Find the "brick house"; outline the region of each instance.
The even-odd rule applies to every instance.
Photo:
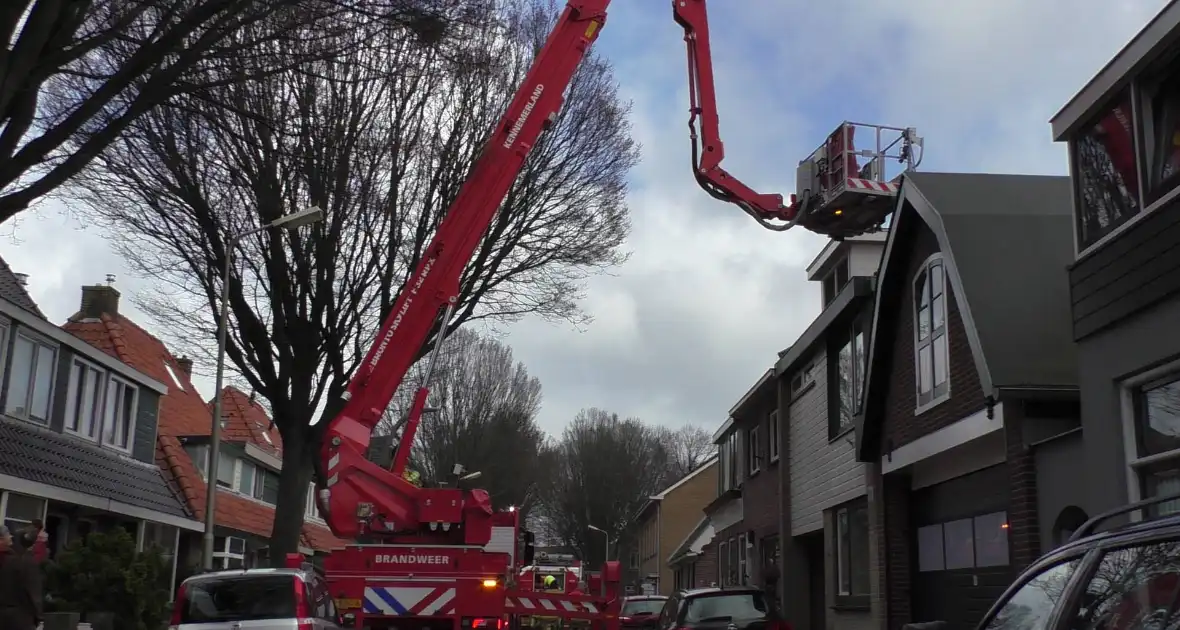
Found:
[[[169,392],[161,398],[159,429],[153,450],[155,460],[197,519],[204,519],[206,495],[205,470],[207,463],[212,405],[201,397],[191,380],[192,360],[174,357],[161,341],[118,312],[119,294],[112,286],[84,287],[81,307],[64,328],[114,358],[170,385]],[[281,468],[281,439],[262,406],[251,397],[231,387],[224,389],[222,441],[217,479],[215,562],[222,567],[255,566],[266,561]],[[309,500],[300,548],[305,553],[322,552],[344,545],[332,536],[316,513],[314,502]],[[202,538],[200,530],[180,540],[181,571],[191,571],[200,565]]]
[[[717,466],[717,458],[712,458],[684,477],[649,499],[633,518],[633,529],[636,533],[635,556],[641,583],[651,585],[655,593],[667,595],[674,590],[673,570],[668,561],[699,524],[701,512],[715,493],[715,484],[713,474]]]
[[[782,429],[778,451],[786,454],[787,464],[775,471],[783,491],[777,516],[781,516],[784,535],[782,594],[786,612],[794,627],[807,630],[873,628],[880,616],[871,609],[870,554],[867,512],[866,465],[857,460],[852,432],[866,367],[867,336],[872,318],[873,279],[885,248],[886,233],[874,233],[827,244],[807,269],[808,279],[820,285],[823,309],[790,348],[780,352],[768,385]]]
[[[16,274],[0,260],[0,424],[0,514],[5,525],[16,530],[39,518],[45,522],[51,555],[92,532],[124,527],[136,538],[140,546],[157,545],[171,558],[175,572],[177,539],[202,528],[153,461],[161,401],[170,388],[158,378],[116,360],[48,321],[26,291],[26,275]]]
[[[1078,347],[1085,452],[1078,457],[1086,463],[1076,484],[1087,489],[1072,520],[1063,515],[1052,527],[1064,532],[1074,521],[1145,497],[1180,492],[1180,445],[1172,428],[1180,425],[1176,410],[1180,395],[1180,336],[1175,333],[1180,314],[1180,190],[1175,177],[1174,125],[1171,114],[1180,102],[1177,93],[1166,91],[1180,73],[1176,39],[1180,36],[1180,1],[1168,4],[1054,116],[1051,122],[1055,140],[1068,143],[1074,197],[1072,226],[1073,245],[1068,276],[1072,299],[1072,333]],[[1161,508],[1173,511],[1180,506],[1165,504]]]
[[[727,420],[714,434],[714,441],[718,446],[720,467],[717,480],[717,496],[707,510],[707,515],[712,519],[718,553],[718,583],[722,585],[741,584],[762,584],[762,566],[779,559],[779,430],[776,391],[772,370],[766,370],[730,409]]]
[[[947,620],[949,630],[972,629],[1017,573],[1054,542],[1042,539],[1041,514],[1054,516],[1075,502],[1085,486],[1076,482],[1080,443],[1076,351],[1068,329],[1070,296],[1063,268],[1072,260],[1070,186],[1065,177],[908,173],[902,183],[878,277],[868,348],[863,414],[857,418],[857,455],[870,466],[869,544],[880,552],[871,577],[874,610],[885,611],[885,627],[894,630],[911,621]]]

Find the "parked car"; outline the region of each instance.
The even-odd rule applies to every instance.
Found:
[[[1075,531],[1068,542],[1031,565],[991,608],[979,626],[985,630],[1049,630],[1086,629],[1137,630],[1147,628],[1175,628],[1180,621],[1177,596],[1180,591],[1180,495],[1171,495],[1138,502],[1094,517]],[[1099,527],[1106,522],[1133,513],[1140,513],[1143,519],[1099,532]]]
[[[301,568],[230,570],[195,575],[183,581],[176,594],[169,630],[341,630],[342,624],[322,575],[310,564]]]
[[[657,624],[658,630],[789,630],[762,590],[752,586],[735,586],[731,587],[714,587],[684,590],[670,596],[661,611]]]
[[[660,613],[668,597],[651,595],[652,596],[632,596],[624,598],[620,611],[620,624],[622,628],[656,628]]]

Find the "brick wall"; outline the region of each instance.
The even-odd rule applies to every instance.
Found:
[[[1004,407],[1004,416],[1007,450],[1006,455],[1009,478],[1008,536],[1010,563],[1014,576],[1037,559],[1040,554],[1039,524],[1035,456],[1031,449],[1024,444],[1023,435],[1024,416],[1021,401],[1012,401]]]
[[[947,281],[948,313],[950,399],[915,417],[916,401],[916,381],[913,346],[914,332],[913,310],[914,296],[913,278],[925,261],[939,249],[933,233],[925,225],[918,227],[905,269],[905,281],[894,330],[888,338],[893,340],[894,348],[891,354],[890,382],[886,400],[886,412],[881,455],[946,426],[983,408],[984,396],[951,282]]]
[[[660,502],[658,524],[658,542],[653,572],[658,572],[660,593],[666,595],[671,594],[673,586],[673,571],[667,564],[667,560],[705,516],[704,509],[717,495],[717,465],[715,461],[703,470],[699,470],[677,487],[666,491],[664,499]]]
[[[909,520],[910,480],[901,474],[878,476],[873,480],[874,496],[881,497],[879,501],[870,502],[870,530],[878,548],[885,551],[877,557],[877,583],[881,586],[872,593],[872,607],[885,622],[882,626],[888,630],[898,630],[911,620],[912,548],[913,533]]]
[[[743,439],[747,439],[748,431],[755,426],[759,427],[760,436],[759,441],[760,471],[751,477],[747,469],[743,474],[746,478],[742,489],[743,503],[743,521],[747,530],[754,530],[758,540],[779,532],[779,461],[770,462],[769,438],[770,434],[769,416],[777,404],[777,388],[772,385],[766,388],[771,395],[763,397],[746,416],[737,421]],[[786,426],[780,421],[780,428]]]
[[[717,582],[718,572],[717,539],[716,539],[705,546],[702,550],[701,555],[697,557],[695,571],[695,587],[707,587]]]

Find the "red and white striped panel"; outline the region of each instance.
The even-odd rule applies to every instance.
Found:
[[[846,188],[852,190],[867,190],[879,192],[894,193],[898,192],[899,186],[893,183],[882,182],[864,179],[848,178],[846,181]]]
[[[551,600],[546,598],[517,596],[507,596],[506,601],[506,608],[511,609],[511,614],[523,614],[530,613],[543,614],[547,612],[565,611],[571,613],[583,613],[598,614],[598,609],[592,602],[576,602],[565,600]]]

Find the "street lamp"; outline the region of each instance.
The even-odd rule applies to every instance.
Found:
[[[231,236],[227,242],[220,297],[220,316],[218,324],[217,354],[214,403],[210,441],[206,473],[206,499],[202,561],[205,570],[213,570],[215,514],[219,449],[221,439],[222,393],[226,346],[227,342],[229,282],[232,270],[233,253],[246,237],[269,229],[280,228],[293,229],[321,221],[324,217],[324,211],[314,205],[306,209],[282,216],[270,222]]]
[[[610,540],[610,534],[605,530],[593,525],[588,525],[588,529],[603,534],[605,539],[605,544],[603,574],[603,578],[601,582],[602,595],[606,596],[605,564],[609,560]]]

